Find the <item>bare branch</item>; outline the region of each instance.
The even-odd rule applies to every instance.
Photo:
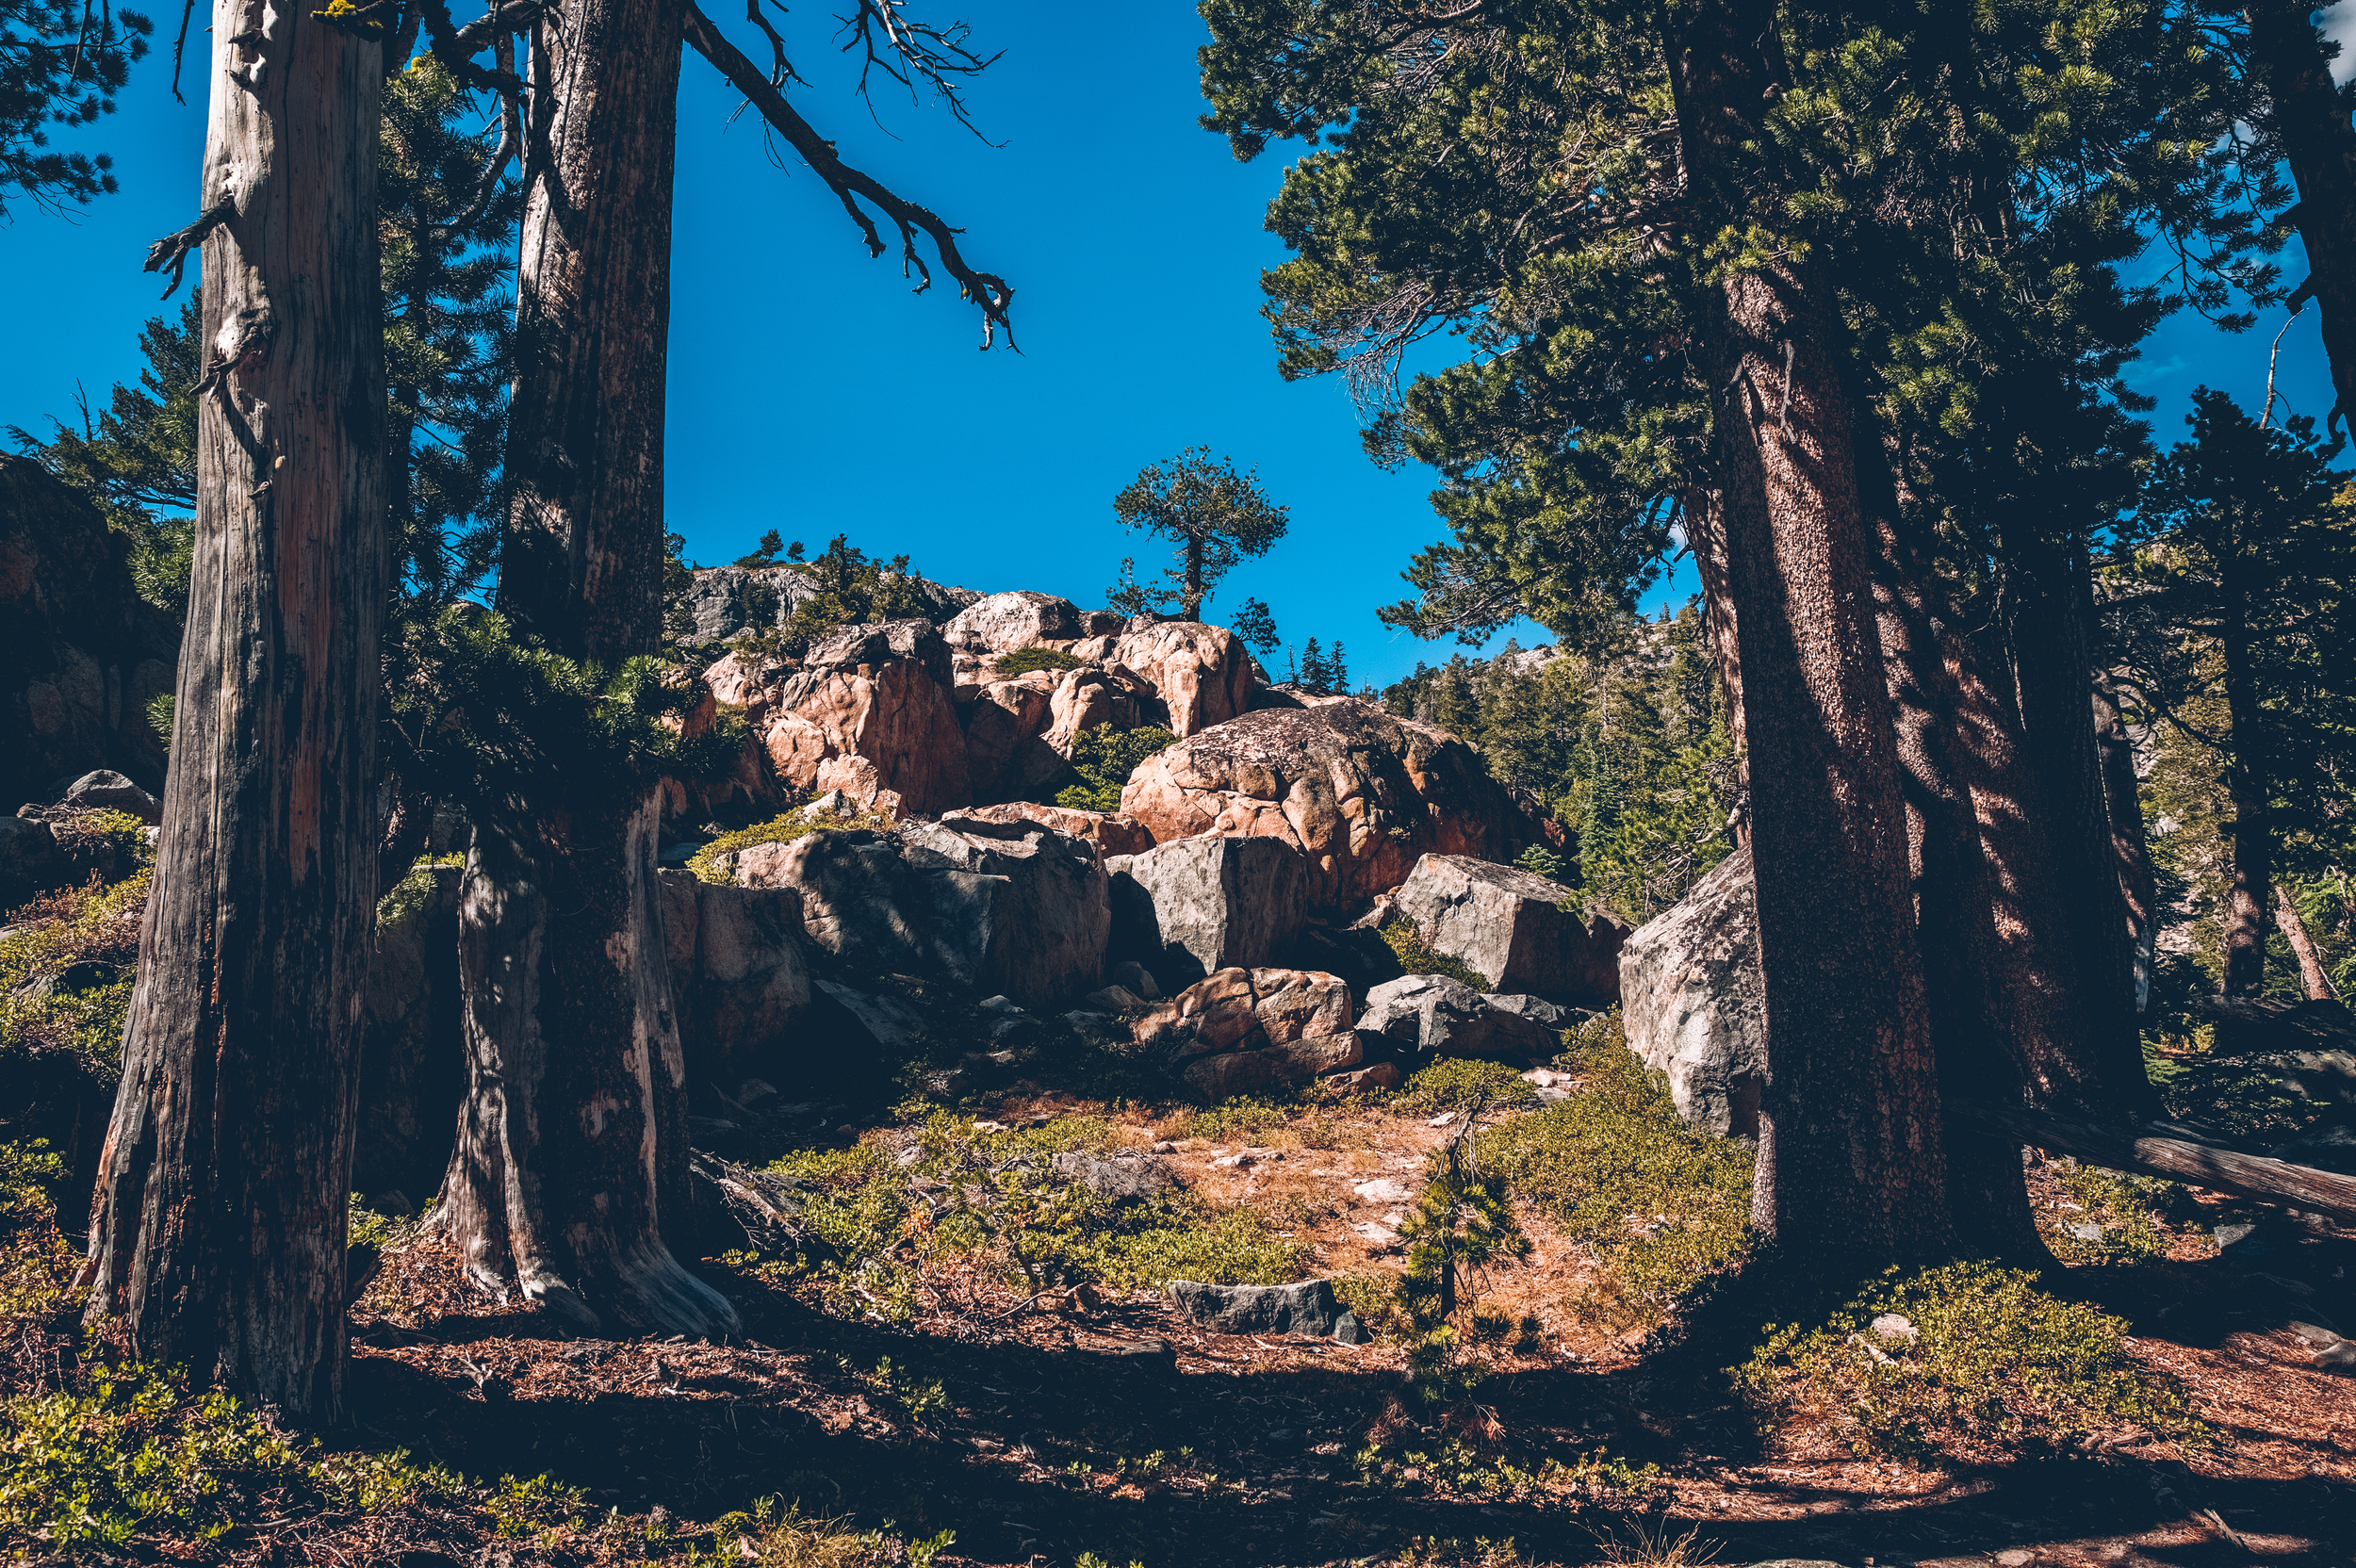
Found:
[[[519,103],[514,95],[499,94],[500,108],[500,140],[484,166],[475,192],[466,207],[446,223],[430,227],[429,234],[439,242],[462,232],[483,213],[496,196],[508,162],[521,155],[523,142]],[[498,74],[514,75],[515,51],[513,34],[500,33],[492,44]]]
[[[202,214],[191,224],[153,243],[142,271],[154,272],[170,266],[170,282],[161,298],[168,299],[180,286],[186,259],[213,229],[236,216],[234,203],[224,200]]]
[[[722,35],[699,7],[686,7],[685,31],[688,41],[724,74],[826,181],[861,230],[872,256],[881,256],[888,248],[875,224],[859,204],[862,199],[882,212],[900,232],[905,277],[913,268],[919,294],[931,286],[930,270],[917,248],[916,234],[920,229],[932,239],[942,267],[960,283],[962,294],[981,307],[985,318],[982,349],[992,347],[996,331],[1004,329],[1009,349],[1015,346],[1008,311],[1012,289],[1000,276],[973,270],[963,259],[953,237],[962,232],[923,206],[903,200],[871,177],[843,163],[834,150],[786,101],[780,89]]]
[[[941,27],[903,17],[904,0],[857,0],[854,15],[837,18],[848,37],[842,49],[846,53],[855,47],[864,50],[858,91],[870,101],[870,74],[878,70],[901,85],[916,102],[918,80],[929,85],[961,124],[980,137],[963,104],[961,79],[977,75],[1004,54],[983,57],[964,45],[971,29],[962,21]]]

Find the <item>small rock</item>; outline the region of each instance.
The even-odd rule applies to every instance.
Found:
[[[1111,966],[1106,975],[1109,984],[1125,989],[1149,1002],[1161,1000],[1165,993],[1153,975],[1136,960],[1127,960]]]
[[[1143,1007],[1146,1004],[1144,999],[1124,987],[1115,984],[1090,993],[1084,999],[1092,1006],[1114,1013]]]
[[[1350,1228],[1366,1245],[1378,1250],[1387,1250],[1397,1246],[1401,1238],[1397,1232],[1378,1223],[1368,1221],[1355,1224]]]
[[[1162,1160],[1127,1152],[1103,1157],[1074,1151],[1055,1154],[1049,1164],[1055,1175],[1067,1183],[1081,1185],[1118,1201],[1148,1199],[1167,1189],[1175,1182],[1171,1170]]]
[[[1331,1280],[1317,1279],[1281,1286],[1222,1285],[1174,1280],[1169,1287],[1172,1302],[1183,1315],[1219,1332],[1331,1335],[1344,1313],[1333,1292]]]
[[[1879,1315],[1873,1320],[1871,1326],[1875,1333],[1885,1339],[1901,1339],[1910,1341],[1919,1338],[1919,1330],[1903,1315],[1892,1313]]]
[[[1405,1079],[1399,1063],[1385,1061],[1349,1070],[1328,1074],[1318,1080],[1319,1084],[1342,1094],[1358,1094],[1397,1088]]]
[[[1222,1168],[1248,1168],[1257,1163],[1257,1157],[1250,1153],[1237,1153],[1212,1159],[1211,1163],[1213,1167]]]
[[[1388,1178],[1378,1178],[1357,1184],[1352,1190],[1361,1200],[1370,1202],[1394,1203],[1403,1201],[1412,1196],[1412,1192],[1403,1183]]]
[[[973,1124],[973,1130],[979,1134],[997,1134],[1006,1132],[1006,1124],[993,1120],[977,1120]]]
[[[2249,1237],[2257,1228],[2251,1223],[2239,1223],[2216,1227],[2213,1234],[2220,1250],[2230,1248]]]
[[[111,770],[96,770],[75,779],[66,792],[64,805],[90,810],[108,809],[129,813],[151,825],[160,823],[161,808],[155,798],[126,776]]]
[[[2037,1553],[2026,1549],[2015,1548],[1996,1553],[1993,1560],[2004,1568],[2026,1568],[2035,1561]]]
[[[1007,996],[1002,994],[989,997],[976,1004],[978,1010],[1002,1017],[1023,1015],[1027,1011]]]
[[[1338,1343],[1355,1345],[1368,1342],[1371,1336],[1353,1312],[1345,1311],[1335,1322],[1332,1337]]]
[[[2356,1376],[2356,1341],[2343,1340],[2316,1351],[2314,1358],[2315,1364],[2323,1369],[2344,1375]]]
[[[2088,1242],[2100,1242],[2105,1233],[2102,1226],[2089,1222],[2074,1222],[2066,1224],[2061,1227],[2065,1233],[2076,1239]]]
[[[2294,1321],[2286,1326],[2292,1333],[2302,1340],[2314,1345],[2325,1346],[2337,1342],[2342,1338],[2334,1330],[2327,1326],[2304,1321]]]

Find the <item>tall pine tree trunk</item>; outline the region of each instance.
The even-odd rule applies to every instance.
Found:
[[[2301,292],[2312,292],[2321,309],[2321,331],[2336,393],[2335,414],[2356,418],[2356,137],[2348,105],[2332,83],[2322,40],[2311,18],[2316,8],[2306,0],[2255,0],[2247,7],[2250,53],[2270,102],[2267,122],[2293,174],[2299,199],[2293,213],[2310,270]]]
[[[2271,808],[2272,780],[2267,763],[2266,727],[2252,670],[2252,635],[2239,564],[2231,555],[2220,564],[2224,610],[2219,638],[2224,662],[2224,685],[2232,729],[2232,742],[2225,780],[2233,808],[2231,880],[2223,921],[2224,995],[2253,998],[2263,989],[2275,847]]]
[[[733,1308],[679,1264],[668,1240],[685,1240],[684,1069],[655,890],[658,809],[652,790],[588,767],[569,771],[559,798],[493,802],[478,823],[461,895],[462,973],[472,1084],[443,1198],[443,1224],[481,1282],[520,1293],[576,1327],[715,1334],[737,1328]],[[663,566],[663,435],[676,96],[683,30],[679,0],[582,0],[539,24],[535,41],[534,150],[524,217],[508,476],[514,488],[501,568],[499,607],[560,653],[609,668],[658,645]]]
[[[1680,511],[1689,548],[1693,553],[1701,585],[1709,652],[1718,674],[1730,741],[1738,760],[1737,786],[1740,797],[1732,823],[1732,841],[1738,850],[1749,847],[1747,739],[1739,645],[1739,621],[1730,582],[1720,493],[1714,489],[1697,486],[1684,497]]]
[[[373,763],[384,569],[384,404],[376,194],[381,46],[314,21],[307,8],[219,0],[211,31],[212,78],[201,206],[215,220],[202,250],[206,389],[199,399],[196,542],[163,822],[124,1047],[124,1070],[93,1202],[90,1270],[92,1316],[121,1315],[141,1358],[184,1366],[303,1422],[330,1423],[340,1415],[358,998],[370,939],[377,881]]]
[[[1790,1264],[1917,1256],[1950,1246],[1941,1118],[1912,911],[1890,702],[1871,599],[1874,545],[1859,513],[1849,400],[1833,355],[1829,291],[1809,262],[1785,253],[1733,270],[1706,286],[1704,340],[1711,386],[1727,389],[1714,413],[1731,590],[1739,620],[1768,1049],[1753,1221]],[[1670,48],[1686,174],[1710,226],[1747,224],[1775,207],[1772,176],[1747,165],[1762,139],[1757,118],[1775,87],[1775,7],[1768,0],[1704,0]]]
[[[2148,1011],[2158,925],[2156,880],[2141,809],[2134,747],[2109,669],[2097,670],[2093,685],[2093,709],[2112,846],[2129,933],[2135,1012],[2139,1018]]]

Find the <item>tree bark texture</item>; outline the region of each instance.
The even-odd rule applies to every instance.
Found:
[[[2356,414],[2356,133],[2348,106],[2334,86],[2309,0],[2257,0],[2247,8],[2250,46],[2270,101],[2269,123],[2296,182],[2299,200],[2293,213],[2310,270],[2300,293],[2311,292],[2320,307],[2321,330],[2337,398],[2332,417]]]
[[[2248,611],[2252,598],[2238,541],[2220,554],[2219,568],[2222,607],[2219,634],[2232,737],[2225,779],[2233,808],[2231,879],[2223,917],[2223,995],[2252,998],[2263,991],[2275,845],[2271,813],[2272,770],[2269,764],[2266,726],[2253,669],[2253,638],[2264,634],[2251,627]]]
[[[2141,810],[2133,737],[2129,735],[2110,671],[2097,670],[2093,686],[2093,710],[2114,857],[2128,924],[2136,1013],[2139,1017],[2148,1011],[2158,925],[2156,879],[2150,855],[2148,836]]]
[[[2148,1118],[2157,1107],[2142,1062],[2128,920],[2117,870],[2114,833],[2088,691],[2095,673],[2090,640],[2091,593],[2086,543],[2080,538],[2037,536],[2034,520],[2006,549],[2004,566],[2011,605],[2007,632],[2026,803],[2041,824],[2052,874],[2059,878],[2059,899],[2043,910],[2074,1015],[2071,1074],[2097,1102],[2083,1108],[2102,1118]]]
[[[384,581],[384,405],[376,199],[381,46],[314,21],[306,8],[222,0],[214,6],[208,130],[200,201],[219,220],[203,240],[201,298],[208,378],[199,402],[196,544],[161,835],[124,1045],[124,1070],[91,1210],[90,1315],[123,1317],[140,1357],[190,1369],[303,1423],[331,1423],[340,1415],[349,1181],[361,992],[378,890],[373,755]]]
[[[1714,489],[1697,488],[1685,497],[1680,510],[1688,543],[1696,564],[1704,604],[1706,639],[1720,682],[1729,738],[1737,759],[1738,804],[1733,817],[1732,841],[1738,850],[1748,848],[1750,838],[1748,802],[1749,770],[1742,673],[1739,653],[1739,621],[1729,578],[1721,494]]]
[[[1712,386],[1725,389],[1714,430],[1745,701],[1761,963],[1768,1040],[1753,1221],[1788,1260],[1902,1258],[1950,1247],[1939,1095],[1907,880],[1907,851],[1889,697],[1872,602],[1873,543],[1860,514],[1854,465],[1854,418],[1834,353],[1824,289],[1809,262],[1787,254],[1727,270],[1708,286],[1704,336]],[[1763,53],[1775,40],[1775,8],[1764,0],[1718,0],[1694,6],[1671,51],[1688,180],[1714,201],[1712,223],[1747,221],[1745,147],[1761,139],[1754,118],[1777,74]]]
[[[2320,953],[2308,931],[2286,885],[2277,880],[2273,888],[2276,923],[2284,935],[2299,966],[2303,988],[2308,999],[2314,1001],[2332,1001],[2336,995],[2323,964]]]
[[[481,1284],[520,1294],[579,1329],[725,1334],[739,1327],[730,1304],[680,1266],[669,1243],[688,1241],[684,1070],[654,880],[659,808],[654,789],[597,776],[594,765],[566,779],[559,798],[493,802],[480,809],[461,902],[462,991],[471,1073],[440,1220]],[[677,0],[581,0],[540,24],[535,41],[533,147],[526,190],[508,475],[513,483],[498,604],[517,625],[564,655],[606,667],[656,649],[662,626],[663,447],[674,132],[683,11]]]

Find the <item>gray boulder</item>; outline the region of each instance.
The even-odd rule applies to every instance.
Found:
[[[961,610],[942,629],[945,637],[952,645],[975,651],[1005,652],[1045,642],[1076,640],[1088,634],[1079,609],[1067,599],[1033,591],[1018,590],[982,596]]]
[[[1142,1200],[1157,1195],[1174,1184],[1175,1177],[1166,1161],[1149,1153],[1121,1152],[1104,1157],[1074,1151],[1054,1154],[1050,1163],[1053,1173],[1062,1182],[1086,1187],[1116,1201]]]
[[[1307,1082],[1325,1073],[1356,1067],[1363,1058],[1363,1041],[1351,1025],[1354,1010],[1348,988],[1331,974],[1284,969],[1233,969],[1219,971],[1137,1018],[1132,1025],[1132,1041],[1203,1098],[1216,1102],[1238,1094]]]
[[[0,916],[28,902],[40,894],[67,883],[71,872],[47,822],[37,819],[12,816],[0,819]]]
[[[63,803],[72,808],[93,810],[114,810],[136,816],[150,826],[161,824],[161,803],[124,775],[109,770],[93,770],[75,779],[67,789]]]
[[[1523,992],[1601,1006],[1619,999],[1618,954],[1628,929],[1613,916],[1597,911],[1582,918],[1576,910],[1577,893],[1532,873],[1460,855],[1426,854],[1393,898],[1396,909],[1414,923],[1432,951],[1465,963],[1497,991]]]
[[[1335,1298],[1330,1280],[1318,1279],[1281,1286],[1220,1285],[1173,1280],[1169,1286],[1173,1304],[1182,1315],[1213,1332],[1235,1334],[1299,1334],[1319,1337],[1333,1336],[1347,1313]]]
[[[738,855],[734,870],[741,885],[795,890],[803,931],[811,943],[859,972],[925,974],[1035,1007],[1099,987],[1110,921],[1105,877],[1094,845],[1026,821],[1006,824],[969,823],[960,830],[937,823],[909,824],[895,839],[864,832],[819,832],[784,843],[755,846]]]
[[[1594,1015],[1584,1009],[1559,1004],[1539,997],[1523,994],[1493,994],[1487,997],[1493,1006],[1528,1018],[1548,1029],[1559,1031],[1573,1027]]]
[[[879,1048],[893,1055],[902,1052],[924,1027],[923,1016],[906,1003],[895,998],[865,992],[834,981],[821,979],[814,983],[818,990],[843,1008]]]
[[[1114,921],[1111,952],[1137,961],[1181,985],[1225,968],[1269,966],[1300,933],[1306,914],[1309,878],[1306,859],[1296,847],[1275,839],[1208,836],[1182,840],[1107,861]]]
[[[794,1028],[811,1002],[811,984],[803,949],[800,899],[793,890],[704,884],[684,871],[659,871],[666,944],[683,1052],[692,1076],[732,1084],[751,1074],[788,1070],[793,1064],[777,1058],[795,1045]]]
[[[1539,1020],[1499,1004],[1503,999],[1480,992],[1448,976],[1413,974],[1370,989],[1358,1027],[1362,1036],[1379,1037],[1391,1052],[1402,1056],[1459,1056],[1525,1063],[1551,1058],[1560,1050],[1556,1034]]]
[[[1666,1073],[1677,1108],[1691,1121],[1720,1135],[1756,1136],[1766,1060],[1766,1026],[1759,962],[1755,891],[1748,851],[1738,851],[1714,869],[1684,899],[1631,934],[1620,952],[1622,1017],[1628,1046],[1650,1068]]]

